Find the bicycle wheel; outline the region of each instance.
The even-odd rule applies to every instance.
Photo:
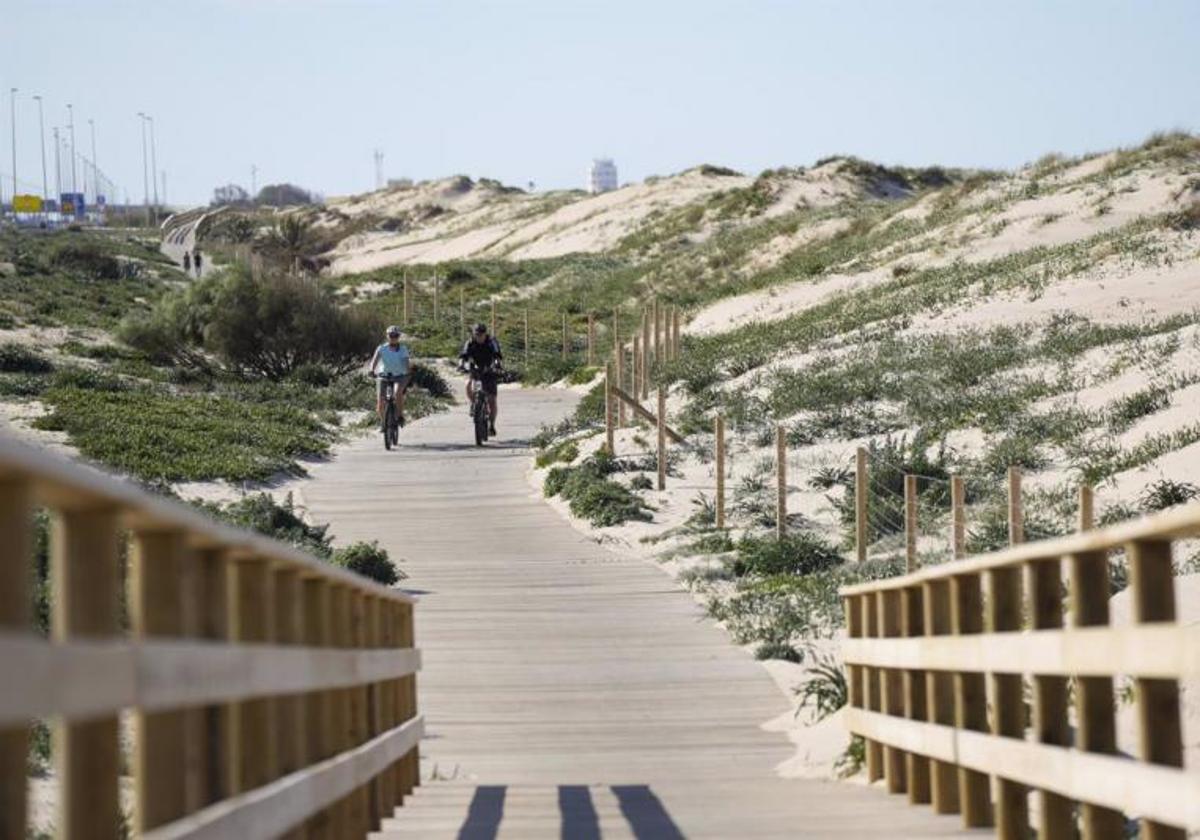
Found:
[[[395,406],[393,402],[388,401],[385,411],[382,427],[385,449],[390,450],[393,444],[393,431],[395,424]]]
[[[488,413],[485,400],[477,400],[475,407],[474,416],[475,441],[477,446],[482,446],[487,439],[488,435]]]

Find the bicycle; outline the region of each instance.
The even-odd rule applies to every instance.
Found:
[[[405,424],[397,409],[395,399],[395,389],[396,385],[405,381],[408,376],[397,376],[386,374],[374,374],[374,377],[386,383],[385,394],[386,406],[381,426],[381,430],[383,434],[385,449],[390,451],[392,447],[398,444],[398,432],[400,427]]]
[[[476,385],[470,411],[474,426],[475,442],[477,446],[482,446],[488,439],[490,432],[491,420],[489,404],[482,379],[484,372],[472,364],[469,370],[469,374]],[[460,365],[460,371],[468,372],[465,368]]]

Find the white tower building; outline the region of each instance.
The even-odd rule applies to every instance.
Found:
[[[612,159],[603,158],[594,159],[589,170],[588,180],[589,186],[589,192],[595,194],[617,189],[618,184],[616,167]]]

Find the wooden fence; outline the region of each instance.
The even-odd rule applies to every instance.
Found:
[[[966,826],[995,826],[998,837],[1030,837],[1030,793],[1037,794],[1036,831],[1042,840],[1076,837],[1077,820],[1085,838],[1125,838],[1128,818],[1139,820],[1143,838],[1184,838],[1186,830],[1200,829],[1200,773],[1183,767],[1179,680],[1200,678],[1200,627],[1176,624],[1172,548],[1179,539],[1200,536],[1200,504],[1115,526],[1013,547],[991,554],[929,567],[898,577],[842,589],[849,636],[842,649],[849,676],[848,728],[864,738],[868,778],[886,780],[887,789],[943,813],[960,813]],[[1133,615],[1129,626],[1114,626],[1110,619],[1110,554],[1123,551],[1129,570]],[[1136,758],[1118,753],[1116,721],[1118,704],[1117,679],[1131,679],[1140,741]]]
[[[413,598],[264,537],[218,524],[199,513],[39,450],[0,438],[0,789],[0,838],[26,837],[27,748],[32,720],[50,719],[58,790],[57,836],[70,839],[118,837],[121,777],[127,771],[133,786],[132,833],[153,838],[363,837],[418,784],[418,745],[424,723],[417,713],[415,676],[421,662],[413,640]],[[34,510],[49,509],[51,639],[38,636],[31,623]],[[122,757],[122,730],[132,731],[132,750]]]

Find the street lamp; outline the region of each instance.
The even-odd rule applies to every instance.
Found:
[[[59,127],[55,126],[53,129],[56,171],[56,190],[57,200],[61,202],[62,188],[62,177],[61,158],[60,154],[61,150],[61,142],[59,131]],[[61,214],[61,207],[59,211]]]
[[[40,139],[41,159],[43,179],[43,200],[49,199],[45,143],[43,100],[42,95],[36,95],[32,98],[37,101],[39,113]]]
[[[151,170],[153,181],[154,219],[156,225],[159,206],[158,181],[158,173],[156,159],[156,150],[154,124],[153,116],[146,116],[149,123],[150,131]]]
[[[138,115],[141,120],[143,155],[144,204],[147,226],[150,224],[149,185],[147,170],[147,147],[146,124],[147,116],[142,112],[138,112]]]
[[[17,177],[16,150],[15,102],[15,97],[19,89],[13,86],[10,90],[10,113],[12,126],[12,154],[13,198],[13,212],[16,213],[15,202],[15,198],[18,192]]]
[[[71,173],[71,192],[76,194],[76,164],[75,157],[76,151],[73,116],[73,104],[67,104],[69,116],[70,153]]]
[[[93,204],[98,203],[99,194],[99,186],[98,163],[96,153],[96,141],[94,120],[89,117],[88,122],[91,134],[92,167],[93,175]]]

